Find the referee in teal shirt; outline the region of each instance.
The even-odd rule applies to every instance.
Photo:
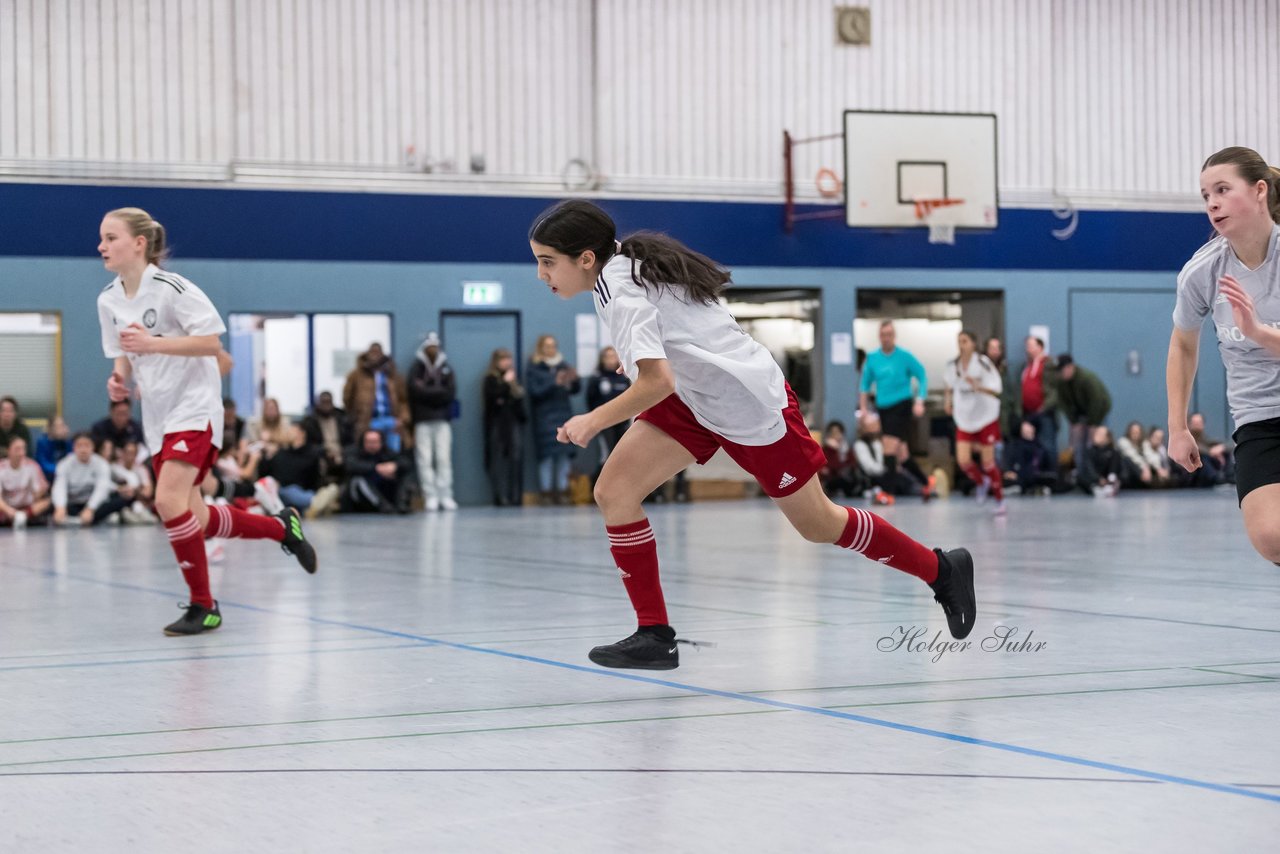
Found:
[[[932,485],[910,456],[908,441],[914,418],[923,416],[927,385],[925,368],[913,354],[895,346],[896,334],[892,320],[885,320],[880,324],[879,335],[881,348],[868,355],[863,369],[860,390],[860,410],[868,412],[868,396],[874,386],[877,409],[880,419],[887,474],[892,475],[899,463],[925,486],[924,497],[928,500]],[[912,378],[917,382],[913,395]]]

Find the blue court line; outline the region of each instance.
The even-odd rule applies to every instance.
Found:
[[[1062,763],[1271,802],[1280,804],[1280,795],[1256,791],[1238,786],[1173,775],[1127,766],[916,726],[844,711],[793,703],[736,692],[704,687],[621,671],[581,665],[512,652],[342,621],[272,610],[256,606],[219,600],[221,606],[375,633],[468,652],[472,652],[572,671],[656,686],[703,695],[853,722]],[[47,576],[168,596],[173,596],[173,591],[46,571]]]

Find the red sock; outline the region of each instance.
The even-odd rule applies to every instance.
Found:
[[[990,490],[991,495],[998,501],[1003,501],[1003,491],[1002,474],[998,466],[993,462],[986,465],[984,469],[984,473],[989,482]]]
[[[190,591],[190,602],[211,609],[214,603],[209,584],[207,559],[199,525],[191,511],[187,510],[181,515],[164,522],[166,532],[182,573]]]
[[[637,615],[638,625],[668,625],[668,619],[659,578],[659,568],[655,537],[647,518],[633,523],[619,526],[606,526],[610,544],[610,550]]]
[[[209,521],[204,533],[205,538],[226,538],[269,539],[280,543],[284,538],[284,527],[277,518],[248,513],[230,506],[211,505],[209,509]]]
[[[848,522],[836,546],[856,551],[868,558],[915,576],[931,584],[937,579],[938,567],[937,554],[909,537],[882,518],[865,510],[848,507]]]
[[[977,465],[971,460],[961,465],[961,469],[966,476],[977,486],[981,487],[984,482],[984,475]]]

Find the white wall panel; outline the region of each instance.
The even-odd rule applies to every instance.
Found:
[[[611,192],[777,198],[782,186],[781,133],[809,136],[838,132],[845,108],[996,112],[1000,117],[1000,186],[1004,203],[1046,203],[1057,193],[1081,202],[1148,206],[1193,201],[1196,172],[1203,156],[1227,144],[1245,143],[1280,161],[1280,0],[472,0],[0,0],[0,174],[63,177],[168,178],[488,191],[553,189],[567,161],[579,157],[597,166]],[[862,2],[873,10],[871,47],[838,46],[833,26],[835,2]],[[842,143],[834,140],[797,149],[796,174],[801,197],[814,198],[812,177],[820,166],[840,168]],[[468,175],[472,156],[484,157],[485,176]]]

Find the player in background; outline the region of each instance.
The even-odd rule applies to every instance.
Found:
[[[958,336],[958,356],[946,364],[943,375],[946,384],[944,409],[954,419],[956,427],[956,457],[961,470],[976,484],[978,502],[982,503],[988,493],[995,499],[994,515],[1006,515],[1003,491],[1002,474],[995,460],[995,447],[1001,438],[999,421],[1003,385],[1000,372],[988,358],[977,351],[977,339],[971,331],[961,331]],[[981,468],[972,460],[975,445],[981,461]]]
[[[272,518],[252,515],[231,507],[206,507],[198,487],[216,459],[223,419],[218,358],[225,326],[207,296],[186,278],[159,268],[166,256],[165,229],[146,212],[137,208],[121,208],[107,213],[100,226],[99,251],[106,269],[118,275],[99,295],[98,306],[104,354],[115,362],[106,387],[112,401],[129,399],[132,383],[142,401],[143,427],[156,475],[156,507],[191,595],[182,617],[164,629],[167,635],[191,635],[219,628],[223,618],[210,590],[204,539],[216,536],[275,540],[311,574],[318,568],[315,551],[304,537],[297,511],[288,510]]]

